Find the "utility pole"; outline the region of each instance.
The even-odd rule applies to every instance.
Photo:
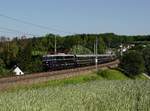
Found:
[[[55,37],[55,49],[54,50],[56,56],[57,53],[57,45],[56,34]]]
[[[96,50],[95,52],[95,46],[96,40],[94,43],[94,56],[96,53],[95,54]]]
[[[95,55],[96,53],[95,57],[96,55],[95,59],[96,71],[97,73],[98,69],[98,59],[97,55],[98,57],[97,53],[98,55],[97,51],[97,47],[98,43],[97,36],[96,37],[95,50]]]

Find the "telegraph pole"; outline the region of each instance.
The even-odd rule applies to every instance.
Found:
[[[96,50],[95,52],[95,46],[96,40],[94,43],[94,56],[96,53],[95,54]]]
[[[97,51],[97,47],[98,43],[97,36],[96,37],[95,50],[95,55],[96,53],[95,57],[96,55],[95,59],[96,71],[97,73],[98,69],[98,59],[97,55],[98,57],[97,53],[98,55]]]
[[[55,37],[55,49],[54,50],[56,56],[57,53],[57,45],[56,34]]]

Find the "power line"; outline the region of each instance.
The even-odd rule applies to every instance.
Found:
[[[9,34],[14,34],[15,35],[19,33],[8,31],[0,30],[1,35],[0,36],[2,35],[3,37],[7,32],[7,36],[9,32]]]
[[[46,26],[33,23],[23,20],[16,18],[12,17],[2,14],[0,14],[0,16],[11,20],[25,24],[31,25],[35,27],[41,28],[42,29],[51,30],[59,32],[67,33],[72,34],[76,34],[71,32],[70,32],[57,29],[49,27]]]
[[[32,34],[30,33],[22,32],[17,30],[11,29],[10,28],[0,27],[0,29],[4,30],[10,33],[13,32],[18,33],[24,35],[37,36],[39,37],[39,35]],[[2,31],[1,30],[1,32],[2,32]]]
[[[29,35],[24,33],[19,32],[21,33],[14,31],[4,30],[0,30],[1,35],[5,34],[4,35],[7,33],[8,34],[9,33],[10,34],[14,34],[14,37],[17,33],[19,35],[23,34],[21,35]]]
[[[34,26],[35,27],[41,28],[42,29],[51,30],[59,32],[67,33],[72,34],[76,34],[71,32],[70,32],[57,29],[49,27],[46,26],[33,23],[27,21],[12,17],[2,14],[0,14],[0,16],[11,20],[25,24]],[[20,34],[20,31],[12,29],[6,28],[1,28],[0,26],[0,29],[3,29],[8,31],[19,32]],[[57,51],[57,45],[56,47],[57,43],[56,36],[55,37],[55,49],[54,50],[56,55]],[[35,36],[35,35],[27,33],[24,34]]]

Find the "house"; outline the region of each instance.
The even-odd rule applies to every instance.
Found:
[[[13,73],[15,73],[15,75],[24,75],[24,74],[21,69],[17,66],[16,65],[13,69]]]
[[[119,51],[124,52],[125,52],[131,48],[132,48],[136,45],[132,44],[123,44],[125,45],[121,44],[119,47],[120,47]]]

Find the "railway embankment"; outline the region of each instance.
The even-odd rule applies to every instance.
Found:
[[[22,83],[22,85],[26,84],[27,85],[43,82],[45,82],[49,80],[62,79],[71,77],[81,75],[85,75],[93,72],[94,70],[95,72],[95,66],[87,66],[89,67],[84,67],[72,69],[63,70],[57,71],[47,72],[31,74],[30,75],[18,76],[2,78],[0,80],[0,90],[5,89],[7,89],[11,87],[15,87],[17,85],[21,85]],[[98,67],[99,69],[104,68],[110,67],[113,68],[118,66],[119,61],[117,60],[111,62],[98,65]]]

